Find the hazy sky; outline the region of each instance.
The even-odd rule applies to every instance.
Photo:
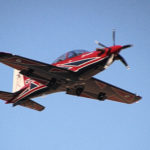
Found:
[[[65,52],[74,49],[84,49],[92,51],[97,47],[93,40],[98,40],[108,46],[112,46],[112,29],[117,29],[116,44],[133,44],[134,47],[127,49],[121,53],[126,59],[132,69],[128,70],[119,62],[116,62],[105,71],[95,76],[100,79],[130,91],[136,93],[140,94],[143,98],[140,102],[130,105],[109,101],[101,102],[89,99],[66,95],[65,93],[58,93],[35,99],[34,100],[47,107],[43,112],[39,112],[18,106],[14,108],[10,105],[5,105],[4,101],[0,101],[0,149],[5,150],[93,150],[146,150],[150,149],[150,101],[149,97],[150,73],[150,61],[149,57],[150,53],[150,21],[149,17],[150,13],[150,0],[88,0],[0,0],[0,51],[8,52],[44,62],[50,63],[56,58]],[[12,79],[13,69],[12,69],[0,63],[0,90],[12,92]]]

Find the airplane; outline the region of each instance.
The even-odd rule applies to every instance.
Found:
[[[8,104],[12,103],[14,107],[18,105],[22,106],[39,111],[42,111],[45,107],[30,99],[45,95],[50,94],[58,92],[66,92],[66,94],[88,98],[103,101],[107,99],[113,101],[131,104],[140,100],[142,98],[137,95],[95,78],[93,76],[109,67],[114,61],[119,60],[128,68],[130,68],[125,60],[119,53],[123,50],[132,46],[133,45],[125,45],[123,46],[115,44],[115,31],[113,31],[113,46],[108,47],[101,43],[97,41],[95,42],[102,48],[98,48],[91,52],[84,50],[73,50],[66,53],[59,57],[51,64],[49,64],[27,58],[21,56],[10,54],[11,53],[0,52],[0,62],[13,68],[14,68],[13,87],[13,92],[0,91],[0,99],[4,100]]]

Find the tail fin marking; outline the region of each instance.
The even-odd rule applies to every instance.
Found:
[[[18,91],[25,86],[24,80],[24,76],[18,72],[20,71],[15,69],[14,68],[13,82],[13,88],[12,92],[14,92]]]

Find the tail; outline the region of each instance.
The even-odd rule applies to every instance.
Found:
[[[20,74],[18,70],[14,70],[13,83],[13,93],[2,91],[0,91],[0,99],[4,100],[5,102],[6,100],[6,104],[10,103],[14,103],[13,102],[12,100],[16,97],[23,91],[25,86],[28,84],[29,80],[31,81],[31,79],[24,76]],[[42,111],[45,107],[29,99],[26,99],[22,101],[18,101],[17,104],[18,105],[26,107],[32,109],[39,111]],[[15,102],[13,105],[14,106],[16,106]]]
[[[24,87],[27,83],[27,80],[30,80],[30,78],[26,77],[19,73],[19,70],[14,69],[13,80],[13,87],[12,91],[13,93],[18,91]]]
[[[45,107],[37,103],[32,100],[28,99],[25,100],[20,102],[18,105],[32,109],[39,111],[42,111]],[[0,99],[4,100],[5,102],[6,100],[6,104],[10,102],[8,101],[11,101],[18,93],[19,92],[14,93],[4,92],[5,91],[0,91]]]

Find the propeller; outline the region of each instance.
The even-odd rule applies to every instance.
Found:
[[[113,45],[114,47],[115,45],[116,33],[115,29],[113,29],[112,33]],[[109,48],[107,46],[103,44],[96,40],[95,39],[95,43],[100,46],[104,48]]]
[[[111,64],[113,64],[111,63],[115,60],[120,60],[127,69],[131,69],[130,68],[125,59],[119,54],[116,55],[112,54],[111,54],[107,62],[106,61],[106,65],[103,67],[106,68]],[[115,44],[116,42],[116,33],[115,28],[112,32],[112,34],[113,46],[117,45]],[[95,43],[100,46],[104,48],[109,48],[110,51],[112,49],[110,48],[96,40]],[[133,45],[126,45],[122,46],[121,50],[124,49],[131,47]]]
[[[116,33],[115,28],[112,32],[113,45],[115,46]]]
[[[131,69],[130,68],[125,59],[119,54],[114,58],[118,60],[119,60],[124,64],[127,69]],[[124,49],[131,47],[133,45],[124,45],[121,49],[121,50]]]
[[[125,59],[119,54],[118,54],[115,59],[117,59],[121,61],[126,67],[127,69],[131,69],[130,68]]]
[[[134,46],[130,44],[129,45],[125,45],[121,48],[124,49]]]
[[[108,60],[104,67],[105,69],[109,67],[112,63],[114,60],[115,55],[113,53]]]
[[[104,48],[106,48],[108,47],[98,41],[96,40],[95,39],[95,43],[100,46]]]

